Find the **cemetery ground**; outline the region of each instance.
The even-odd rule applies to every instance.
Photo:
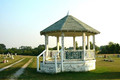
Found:
[[[6,80],[10,79],[11,76],[18,70],[26,63],[32,58],[33,58],[32,62],[26,67],[28,68],[25,68],[24,73],[17,78],[21,80],[21,79],[25,80],[23,79],[36,80],[101,80],[105,79],[110,80],[120,80],[120,58],[117,57],[117,55],[109,54],[111,55],[107,54],[108,57],[109,55],[109,58],[105,58],[109,60],[110,58],[115,61],[114,62],[106,61],[104,61],[103,55],[99,55],[101,54],[97,55],[96,56],[96,69],[92,71],[86,72],[65,72],[54,74],[49,74],[41,73],[37,72],[36,68],[37,62],[36,56],[14,56],[14,59],[9,59],[9,62],[7,63],[0,63],[0,68],[0,69],[17,61],[23,58],[25,58],[24,60],[12,66],[11,67],[0,72],[0,80]],[[0,58],[0,62],[3,60],[1,56]],[[42,60],[42,57],[39,59]]]

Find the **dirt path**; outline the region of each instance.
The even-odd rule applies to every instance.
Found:
[[[22,68],[17,71],[16,72],[16,73],[11,76],[10,79],[11,80],[16,80],[24,71],[24,70],[30,63],[33,59],[32,57],[26,64],[21,67]]]
[[[7,66],[0,69],[0,72],[16,64],[20,62],[26,58],[24,58],[12,64]]]

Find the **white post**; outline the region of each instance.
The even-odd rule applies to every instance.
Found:
[[[57,36],[57,50],[59,53],[59,36]]]
[[[62,33],[61,38],[62,49],[61,54],[61,70],[63,73],[63,64],[64,52],[64,33]]]
[[[86,46],[85,33],[83,33],[82,39],[83,51],[83,57],[82,55],[84,61],[85,59],[85,54]]]
[[[57,73],[57,56],[55,54],[55,73]]]
[[[75,36],[73,36],[73,47],[75,51],[76,49],[75,38]]]
[[[39,71],[39,57],[37,57],[37,71]]]
[[[90,37],[91,36],[87,36],[87,47],[89,51],[90,49],[90,39],[89,41]]]
[[[45,50],[46,48],[45,60],[48,60],[48,35],[46,33],[45,38]]]
[[[93,35],[93,50],[95,50],[95,35]]]

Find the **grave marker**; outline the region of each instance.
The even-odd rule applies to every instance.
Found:
[[[17,56],[17,53],[15,53],[15,56]]]
[[[7,63],[10,61],[6,60],[6,64]]]
[[[118,58],[120,58],[120,55],[117,55]]]
[[[14,59],[14,55],[13,54],[11,58]]]

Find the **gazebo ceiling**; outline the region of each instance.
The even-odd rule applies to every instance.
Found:
[[[61,32],[64,32],[65,36],[81,36],[83,32],[86,32],[86,35],[99,34],[100,32],[86,24],[81,21],[70,15],[68,15],[64,17],[58,21],[48,27],[40,32],[41,35],[43,35],[47,34],[51,36],[61,36]]]

